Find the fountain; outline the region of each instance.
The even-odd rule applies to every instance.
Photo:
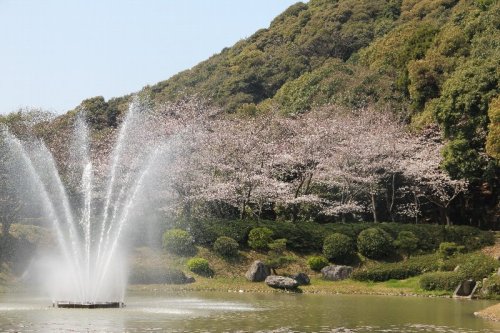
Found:
[[[105,157],[91,150],[90,132],[81,114],[76,116],[68,160],[64,161],[66,168],[64,174],[59,171],[55,159],[45,144],[38,140],[19,140],[5,128],[0,130],[0,142],[5,155],[3,160],[9,173],[9,187],[17,197],[49,223],[54,231],[57,248],[49,254],[37,259],[38,266],[37,275],[43,277],[42,285],[49,294],[55,307],[72,308],[99,308],[122,307],[127,283],[127,267],[124,253],[127,249],[127,232],[140,221],[140,212],[148,207],[152,191],[158,192],[162,182],[157,180],[159,170],[164,169],[168,154],[168,147],[156,114],[145,102],[135,97],[118,131],[114,145]]]

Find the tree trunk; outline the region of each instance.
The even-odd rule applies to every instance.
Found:
[[[370,194],[371,198],[371,204],[373,216],[374,222],[376,223],[378,222],[376,210],[376,205],[375,194],[373,193]]]

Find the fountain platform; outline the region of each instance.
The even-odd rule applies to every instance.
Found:
[[[53,302],[53,307],[58,308],[63,308],[86,309],[94,309],[115,308],[122,308],[126,305],[122,302],[73,302],[63,301]]]

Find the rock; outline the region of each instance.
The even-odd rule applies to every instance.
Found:
[[[299,283],[295,280],[291,278],[282,276],[271,275],[271,276],[266,277],[265,282],[267,285],[273,288],[284,289],[296,289],[299,285]]]
[[[191,276],[186,276],[185,282],[186,284],[193,283],[195,282],[195,278]]]
[[[249,281],[256,282],[260,282],[265,280],[270,274],[270,269],[262,262],[258,260],[257,260],[252,263],[252,264],[246,273],[245,276]]]
[[[310,283],[310,279],[307,274],[300,272],[302,273],[295,274],[290,277],[295,280],[300,284],[298,285],[309,285]]]
[[[352,273],[353,269],[353,268],[349,266],[339,265],[331,265],[324,267],[321,271],[324,279],[327,280],[335,281],[342,280],[349,278]]]
[[[497,276],[498,274],[500,277],[500,267],[497,272]]]

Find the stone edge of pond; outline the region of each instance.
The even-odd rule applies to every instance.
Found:
[[[491,321],[500,322],[500,303],[497,303],[497,304],[476,312],[474,312],[474,315],[480,318],[486,319]]]

